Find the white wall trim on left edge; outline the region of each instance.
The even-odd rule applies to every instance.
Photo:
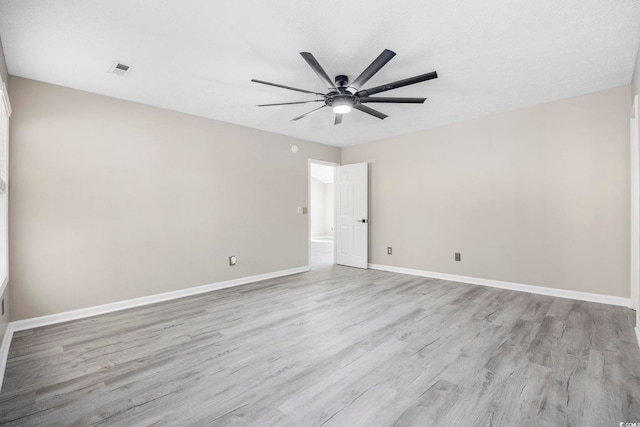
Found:
[[[598,294],[554,288],[530,285],[517,283],[463,276],[420,270],[376,264],[369,264],[369,268],[376,270],[386,271],[417,276],[433,278],[465,283],[519,291],[543,295],[600,303],[626,307],[630,307],[631,301],[629,298]]]
[[[2,386],[11,340],[14,332],[75,320],[156,303],[209,292],[256,282],[305,272],[309,271],[309,265],[295,268],[257,275],[246,277],[175,291],[127,300],[91,307],[23,320],[10,322],[4,335],[0,349],[0,391]]]

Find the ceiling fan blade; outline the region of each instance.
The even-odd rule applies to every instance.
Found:
[[[360,104],[357,104],[353,106],[353,108],[358,110],[376,117],[382,120],[388,117],[387,115],[371,108]]]
[[[334,89],[339,92],[340,92],[336,85],[330,78],[312,54],[308,52],[300,52],[301,55],[312,69],[329,89]]]
[[[356,89],[360,88],[375,74],[390,60],[397,54],[389,49],[385,49],[359,76],[352,82],[350,86],[356,88]]]
[[[335,117],[334,125],[337,125],[342,123],[343,114],[336,114]]]
[[[277,103],[263,104],[257,105],[258,107],[271,106],[290,105],[298,104],[311,103],[318,102],[322,102],[325,100],[314,100],[310,101],[303,101],[295,102]]]
[[[315,94],[315,95],[324,96],[325,94],[320,93],[306,90],[292,87],[264,81],[255,79],[253,79],[250,81],[257,83],[268,85],[285,89],[287,89],[304,93]]]
[[[372,88],[364,90],[359,91],[355,94],[360,97],[367,97],[373,94],[382,92],[425,81],[428,80],[437,78],[437,72],[432,72],[409,78],[390,83]]]
[[[395,97],[359,97],[361,103],[423,103],[427,98],[417,98]]]
[[[292,121],[296,121],[314,113],[326,107],[327,105],[325,104],[300,116],[293,118]]]

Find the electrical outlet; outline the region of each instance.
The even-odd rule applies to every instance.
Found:
[[[229,265],[232,266],[236,265],[237,259],[237,257],[235,256],[230,256],[229,259]]]
[[[392,255],[392,247],[387,247],[387,253],[388,255]]]
[[[455,261],[461,261],[461,253],[457,253],[456,251],[455,256]]]

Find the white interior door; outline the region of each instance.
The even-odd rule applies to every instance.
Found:
[[[336,167],[337,214],[336,257],[336,264],[366,269],[368,264],[368,163],[351,164]]]

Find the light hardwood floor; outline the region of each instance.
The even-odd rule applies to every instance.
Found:
[[[0,422],[12,425],[118,425],[393,426],[618,426],[622,422],[640,422],[640,351],[633,332],[633,313],[630,309],[384,272],[328,266],[305,273],[91,318],[16,333],[12,342],[0,403]]]
[[[334,264],[334,242],[330,240],[316,241],[312,240],[310,245],[311,261],[311,267],[313,268],[326,267]]]

